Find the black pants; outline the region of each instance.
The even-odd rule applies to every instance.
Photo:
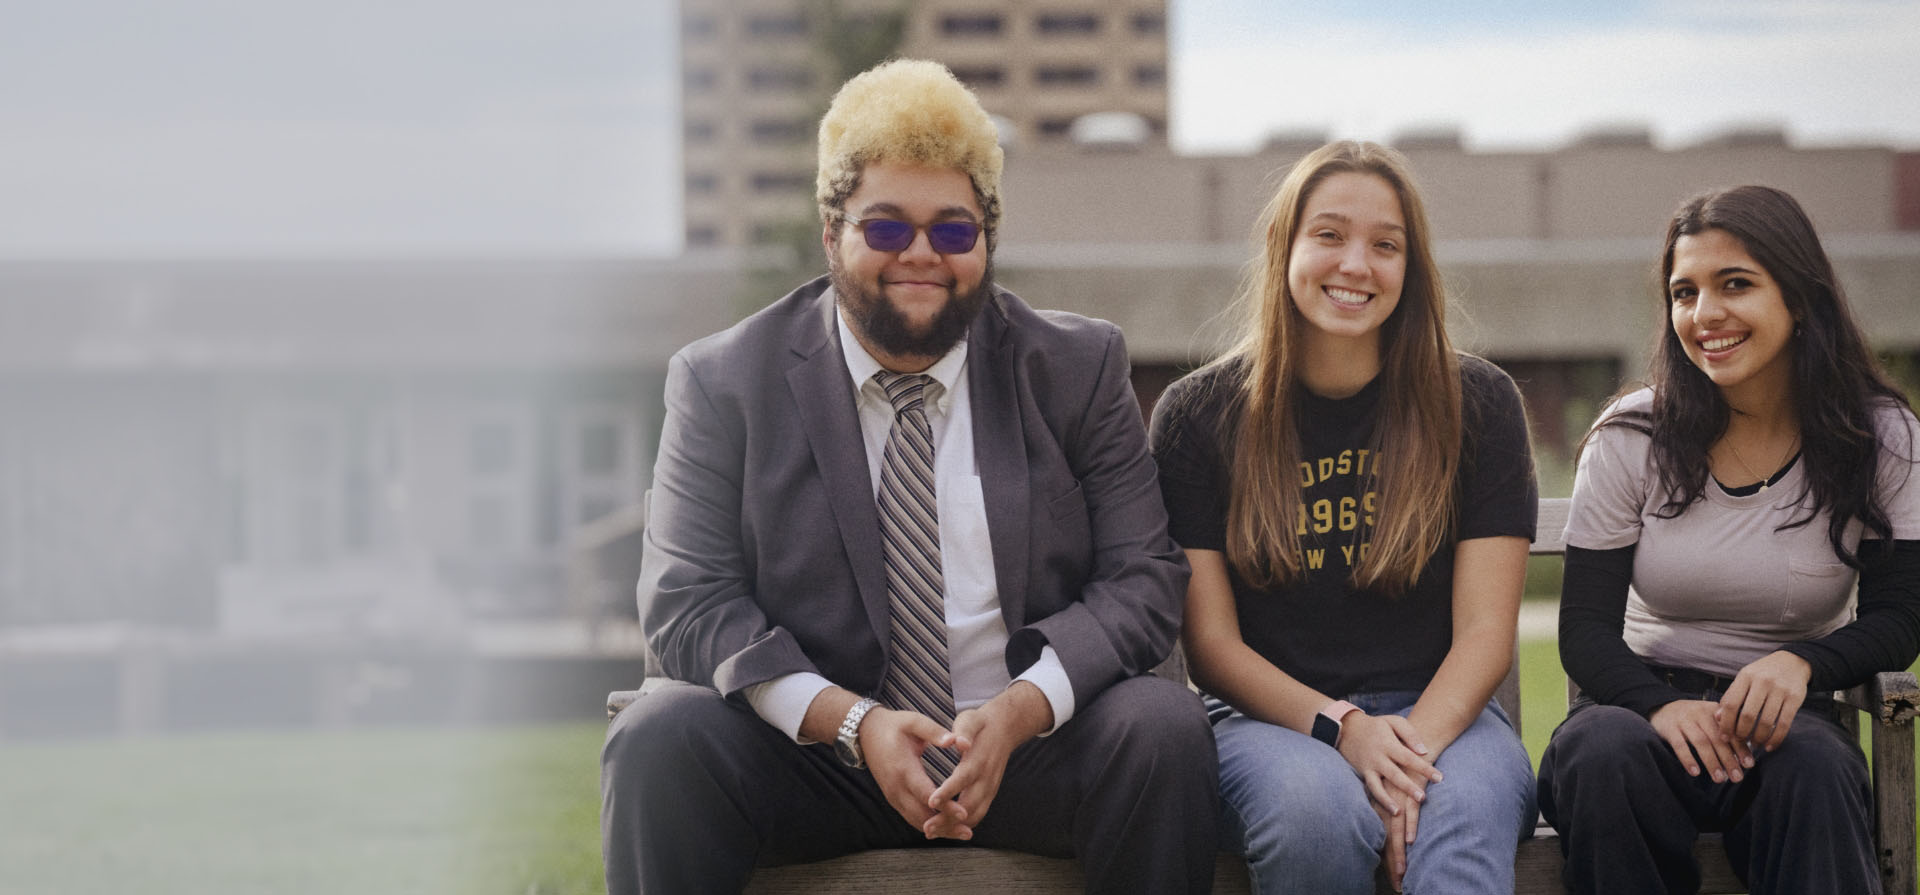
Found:
[[[611,895],[739,892],[755,867],[820,860],[864,849],[934,846],[892,809],[868,772],[842,766],[827,745],[799,746],[741,705],[727,702],[710,689],[678,683],[646,696],[621,713],[612,723],[602,758],[602,829],[608,888]],[[1032,740],[1013,751],[997,795],[971,844],[1081,860],[1090,892],[1210,892],[1217,844],[1217,759],[1210,727],[1197,697],[1176,683],[1149,675],[1111,686],[1051,736]]]
[[[1774,751],[1758,755],[1741,783],[1716,783],[1704,772],[1693,778],[1648,721],[1625,707],[1597,705],[1582,697],[1553,736],[1539,767],[1538,800],[1546,819],[1557,828],[1566,862],[1563,877],[1570,893],[1694,893],[1701,877],[1691,849],[1700,831],[1720,831],[1733,869],[1754,895],[1785,893],[1881,893],[1882,887],[1873,853],[1868,768],[1857,741],[1836,722],[1831,700],[1810,700],[1797,714],[1786,740]],[[1709,690],[1697,698],[1718,700],[1720,693]]]

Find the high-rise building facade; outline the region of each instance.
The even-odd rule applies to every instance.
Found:
[[[740,246],[769,241],[811,216],[815,123],[842,74],[833,45],[837,39],[899,14],[899,55],[940,60],[977,91],[986,109],[999,118],[1013,152],[1042,152],[1071,140],[1074,122],[1091,113],[1126,112],[1143,139],[1164,142],[1167,116],[1166,0],[1016,2],[1012,0],[681,0],[681,53],[685,242],[688,247]]]

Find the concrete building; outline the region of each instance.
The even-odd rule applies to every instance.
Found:
[[[1919,156],[1882,147],[1800,149],[1776,135],[1750,134],[1676,150],[1659,150],[1642,134],[1614,132],[1545,152],[1468,153],[1453,139],[1432,135],[1402,144],[1424,192],[1440,263],[1455,306],[1448,320],[1458,346],[1494,358],[1523,381],[1541,447],[1562,453],[1591,419],[1596,401],[1643,372],[1662,313],[1655,275],[1666,218],[1689,195],[1715,187],[1757,182],[1786,189],[1807,207],[1835,260],[1854,307],[1881,350],[1905,358],[1920,350],[1920,217],[1912,210],[1920,189]],[[1219,352],[1239,320],[1226,311],[1255,248],[1252,231],[1260,211],[1292,163],[1322,140],[1309,138],[1274,143],[1251,155],[1193,157],[1151,147],[1128,153],[1090,151],[1009,158],[1004,186],[1005,212],[997,269],[1002,282],[1038,304],[1112,319],[1126,331],[1143,402],[1180,371]]]
[[[0,530],[0,626],[127,620],[256,633],[399,630],[444,627],[449,620],[549,616],[591,608],[566,605],[565,552],[587,525],[636,505],[649,480],[666,358],[691,336],[723,327],[735,317],[726,303],[681,299],[737,289],[734,265],[576,260],[560,262],[15,262],[0,270]]]
[[[1070,141],[1075,121],[1094,113],[1121,113],[1129,118],[1108,123],[1108,138],[1164,144],[1167,115],[1165,0],[1130,0],[1118,3],[994,0],[843,0],[682,0],[681,26],[685,240],[688,247],[741,246],[778,240],[784,229],[813,220],[814,131],[831,91],[847,76],[826,46],[833,40],[897,47],[900,55],[941,61],[977,91],[987,110],[1001,119],[1010,145],[1038,150]]]
[[[631,629],[640,499],[649,481],[667,357],[688,340],[731,323],[742,262],[692,258],[660,263],[626,260],[0,262],[0,568],[0,738],[254,725],[593,717],[603,692],[638,680],[640,651]]]
[[[1011,125],[1006,141],[1015,151],[1045,148],[1070,141],[1075,121],[1089,114],[1115,112],[1136,116],[1146,125],[1146,142],[1164,143],[1168,110],[1166,0],[1129,0],[1101,3],[1054,0],[925,0],[912,6],[901,55],[941,61],[976,92],[985,108]]]
[[[1903,215],[1903,198],[1919,189],[1909,155],[1882,147],[1798,149],[1780,140],[1659,150],[1644,140],[1625,145],[1615,137],[1544,152],[1474,153],[1442,140],[1404,146],[1420,182],[1445,270],[1462,309],[1479,323],[1460,334],[1487,352],[1505,357],[1616,356],[1638,370],[1658,311],[1652,277],[1667,216],[1689,195],[1717,186],[1756,183],[1781,187],[1800,199],[1849,272],[1849,287],[1862,314],[1883,324],[1876,333],[1896,344],[1920,345],[1920,314],[1913,313],[1920,280],[1891,278],[1878,263],[1919,263],[1920,225]],[[1184,157],[1163,149],[1021,157],[1008,161],[999,270],[1010,285],[1049,277],[1043,301],[1101,314],[1125,325],[1135,354],[1153,361],[1197,356],[1191,335],[1221,309],[1236,287],[1239,265],[1252,256],[1252,225],[1291,164],[1320,141],[1280,143],[1248,156]],[[1128,276],[1129,289],[1097,275],[1103,268],[1156,271]]]

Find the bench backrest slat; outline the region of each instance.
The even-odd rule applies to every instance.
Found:
[[[1570,502],[1567,498],[1543,498],[1539,501],[1536,531],[1529,551],[1531,555],[1564,555],[1565,549],[1564,531]],[[1519,683],[1520,666],[1517,642],[1508,674],[1496,690],[1496,698],[1511,720],[1517,733],[1523,731]]]
[[[1562,555],[1565,551],[1565,529],[1570,503],[1568,498],[1540,498],[1538,508],[1538,518],[1535,535],[1530,547],[1531,555]]]

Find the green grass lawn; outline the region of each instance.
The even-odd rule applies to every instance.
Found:
[[[526,728],[244,732],[134,739],[0,745],[0,892],[63,895],[122,893],[354,893],[358,895],[594,895],[604,892],[598,842],[598,753],[604,727],[595,720],[576,724]],[[1522,643],[1523,737],[1535,763],[1564,711],[1563,680],[1551,640]]]
[[[1564,675],[1560,667],[1555,643],[1551,640],[1534,640],[1520,643],[1522,737],[1535,768],[1554,728],[1564,719],[1566,712]]]
[[[543,895],[604,892],[599,862],[597,758],[603,725],[587,722],[563,727],[492,730],[283,731],[0,746],[0,892],[21,893],[381,893]]]

